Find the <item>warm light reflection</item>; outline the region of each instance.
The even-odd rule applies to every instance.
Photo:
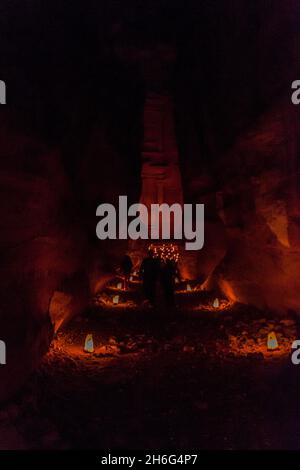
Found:
[[[249,323],[242,321],[242,325],[237,326],[239,322],[234,320],[234,316],[230,313],[228,317],[229,322],[219,322],[222,327],[223,335],[213,340],[209,338],[205,342],[205,348],[207,355],[216,358],[237,357],[251,357],[259,359],[271,360],[288,359],[291,353],[291,347],[297,335],[297,328],[292,319],[285,319],[278,321],[271,321],[264,318],[249,322]],[[105,338],[101,336],[99,331],[93,330],[93,334],[86,332],[86,323],[83,319],[82,325],[76,322],[70,332],[62,331],[55,336],[47,356],[50,357],[54,355],[70,356],[77,360],[81,360],[85,363],[103,360],[103,350],[105,354],[110,353],[118,354],[122,343],[118,344],[114,339],[112,348],[108,351],[108,348],[112,343]],[[276,339],[278,347],[270,350],[267,338],[273,341]],[[120,305],[111,306],[112,309],[119,309]],[[210,304],[210,308],[216,313],[215,309]],[[276,343],[272,343],[272,347],[276,347]],[[164,350],[163,342],[160,347]],[[178,347],[182,350],[181,342]],[[273,334],[276,328],[276,333],[274,338]],[[140,352],[144,354],[143,347]],[[226,318],[224,315],[218,318]],[[174,344],[178,345],[177,340]],[[168,343],[172,342],[172,338]]]
[[[238,299],[236,295],[233,290],[232,286],[230,284],[227,280],[224,279],[220,281],[220,287],[222,291],[224,294],[224,296],[234,302],[238,301]]]
[[[112,297],[111,296],[106,294],[107,293],[102,293],[98,295],[94,298],[94,302],[95,306],[102,307],[103,309],[107,309],[116,310],[114,309],[123,310],[137,308],[137,304],[132,300],[127,300],[121,299],[120,295],[116,295]]]
[[[259,336],[259,335],[252,337],[246,337],[242,334],[238,335],[240,336],[229,335],[229,351],[236,356],[247,356],[253,354],[259,354],[266,359],[273,359],[290,356],[291,350],[291,346],[295,337],[288,337],[290,336],[281,335],[280,343],[280,347],[277,346],[275,349],[270,349],[265,337]],[[275,342],[271,344],[274,348]]]
[[[204,311],[219,312],[229,310],[233,307],[235,303],[231,301],[224,299],[220,299],[222,300],[217,299],[219,303],[219,307],[213,306],[218,304],[214,302],[210,304],[200,304],[192,309],[194,311]]]

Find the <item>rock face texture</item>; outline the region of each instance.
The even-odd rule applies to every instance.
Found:
[[[151,204],[158,204],[165,203],[170,204],[177,203],[182,204],[183,200],[182,193],[181,177],[179,169],[178,150],[175,134],[174,123],[174,108],[171,96],[152,92],[148,92],[145,100],[144,117],[144,140],[142,154],[142,190],[140,202],[146,205],[149,209]]]
[[[300,305],[299,291],[300,287],[299,271],[300,267],[300,200],[299,185],[300,181],[299,168],[299,116],[296,110],[291,109],[290,97],[286,96],[258,119],[255,125],[241,136],[228,154],[223,157],[218,170],[220,175],[219,212],[228,233],[228,249],[222,263],[216,268],[215,275],[219,284],[229,296],[243,302],[283,312],[288,310],[299,311]]]
[[[87,270],[90,294],[95,294],[105,283],[110,277],[114,276],[122,258],[128,249],[128,240],[98,240],[96,236],[96,224],[100,220],[96,215],[96,209],[100,203],[112,203],[117,209],[119,202],[119,196],[127,195],[129,205],[138,201],[140,189],[139,168],[128,164],[128,160],[122,151],[118,152],[111,143],[104,128],[96,125],[89,133],[86,144],[83,149],[78,168],[78,183],[80,190],[79,196],[80,204],[81,223],[88,240]],[[132,154],[130,159],[134,160]]]
[[[120,242],[111,241],[100,243],[95,234],[97,205],[102,202],[116,203],[119,194],[138,195],[138,184],[130,184],[130,175],[135,175],[134,171],[126,173],[126,164],[121,153],[113,151],[102,129],[90,130],[79,160],[72,155],[72,173],[67,171],[61,148],[48,146],[30,130],[26,129],[26,125],[19,114],[10,112],[9,108],[0,108],[0,146],[1,166],[0,177],[2,222],[0,232],[1,261],[0,272],[0,339],[6,342],[6,365],[0,367],[0,402],[12,395],[30,374],[47,351],[54,334],[62,325],[87,308],[91,297],[112,274],[127,248],[127,240]],[[133,191],[126,191],[132,185]]]
[[[299,75],[299,35],[300,27],[299,4],[292,0],[285,3],[275,1],[271,8],[269,2],[232,2],[230,7],[221,1],[213,20],[208,10],[216,7],[208,5],[203,12],[209,21],[211,31],[202,39],[207,46],[193,56],[193,45],[199,44],[199,33],[194,31],[193,41],[189,43],[194,62],[194,79],[186,75],[180,77],[180,92],[177,97],[177,118],[180,123],[181,163],[185,201],[204,202],[207,208],[205,249],[199,254],[199,263],[193,266],[194,277],[210,274],[208,284],[220,286],[229,298],[282,312],[289,310],[299,312],[299,108],[291,104],[291,84]],[[199,91],[199,83],[205,90],[204,94]],[[211,269],[204,269],[209,259]],[[188,59],[178,57],[189,65]],[[185,124],[181,116],[187,116]]]
[[[204,247],[199,251],[189,251],[185,250],[181,267],[181,273],[183,277],[191,279],[198,279],[199,283],[203,283],[210,278],[216,268],[222,260],[225,255],[228,245],[226,229],[217,209],[217,205],[218,199],[215,184],[211,175],[200,171],[198,177],[197,174],[185,181],[184,189],[187,195],[187,202],[191,202],[194,204],[204,204]]]
[[[59,153],[51,150],[44,145],[34,136],[26,136],[15,126],[6,109],[1,109],[0,141],[1,153],[1,212],[2,220],[0,236],[1,244],[1,296],[0,324],[1,338],[6,341],[7,357],[7,364],[1,368],[0,393],[0,400],[14,392],[37,364],[41,357],[47,350],[54,331],[59,327],[63,320],[73,315],[86,304],[84,278],[78,283],[78,277],[84,277],[84,258],[85,246],[84,237],[73,222],[70,207],[70,188],[63,169]],[[63,319],[60,307],[64,304]]]

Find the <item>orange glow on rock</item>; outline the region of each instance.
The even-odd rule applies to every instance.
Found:
[[[234,292],[233,289],[228,281],[223,279],[223,280],[220,281],[220,287],[223,292],[228,299],[234,302],[238,301],[237,297]]]

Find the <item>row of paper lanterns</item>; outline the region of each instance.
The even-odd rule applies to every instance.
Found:
[[[277,338],[275,332],[272,332],[268,334],[267,343],[267,348],[269,351],[273,350],[273,351],[278,349],[278,343]],[[87,334],[86,339],[85,337],[84,351],[90,353],[94,353],[94,346],[93,335],[91,334]]]

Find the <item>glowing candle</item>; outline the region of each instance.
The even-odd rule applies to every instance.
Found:
[[[122,289],[122,284],[120,281],[117,285],[117,287],[118,289]]]
[[[213,307],[215,308],[219,308],[220,304],[219,300],[220,299],[216,298],[213,303]]]
[[[119,295],[115,295],[113,298],[113,304],[118,304],[119,302]]]
[[[92,334],[87,334],[85,341],[84,350],[86,352],[91,353],[95,352],[94,351],[93,337]]]
[[[275,332],[272,332],[268,334],[267,346],[268,350],[276,350],[278,347],[278,343],[277,338]]]
[[[191,285],[189,284],[186,285],[186,290],[188,291],[192,291]]]

